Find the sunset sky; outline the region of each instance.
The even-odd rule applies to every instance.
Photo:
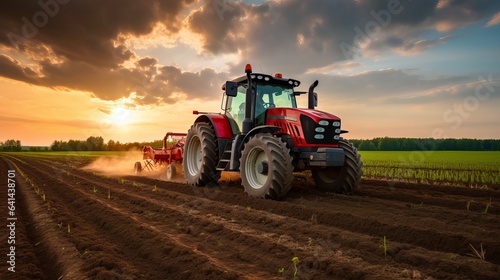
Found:
[[[84,139],[95,136],[126,142],[160,140],[167,131],[186,132],[194,119],[193,110],[220,112],[223,81],[244,75],[244,64],[251,63],[255,72],[277,73],[300,80],[302,84],[299,90],[305,90],[318,78],[319,109],[342,117],[343,128],[350,131],[348,138],[399,137],[413,137],[500,138],[500,1],[494,0],[413,0],[278,0],[274,1],[170,0],[47,0],[33,1],[3,1],[0,13],[0,141],[19,138],[23,145],[49,145],[55,140]],[[306,97],[300,96],[299,106],[307,106]]]

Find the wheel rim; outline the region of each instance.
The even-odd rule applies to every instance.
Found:
[[[258,166],[264,162],[269,162],[265,151],[258,147],[254,147],[249,153],[246,159],[245,166],[245,171],[246,177],[250,186],[255,189],[261,189],[265,184],[268,178],[268,175],[258,173]]]
[[[201,167],[202,163],[202,155],[201,142],[198,136],[193,136],[190,141],[187,148],[188,153],[185,155],[186,159],[186,168],[188,172],[191,176],[195,176],[199,171]]]

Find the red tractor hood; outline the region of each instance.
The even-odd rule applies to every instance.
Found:
[[[267,111],[267,118],[269,119],[278,118],[285,119],[289,121],[300,121],[300,115],[305,115],[311,118],[316,122],[318,122],[321,120],[327,120],[340,121],[340,118],[335,115],[322,111],[304,108],[269,108]]]

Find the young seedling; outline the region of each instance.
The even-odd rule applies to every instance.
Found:
[[[485,260],[485,255],[486,251],[483,249],[482,242],[480,245],[480,250],[478,251],[473,245],[469,243],[469,245],[472,250],[474,254],[472,254],[468,253],[467,255],[475,257],[477,257],[482,260]]]
[[[111,196],[109,188],[108,191],[108,200],[110,200]]]
[[[470,210],[471,201],[467,201],[466,207],[469,212]]]
[[[155,184],[154,187],[152,189],[153,192],[156,192],[157,191],[157,187]]]
[[[71,233],[71,227],[69,223],[68,222],[67,229],[68,233]]]
[[[93,187],[93,193],[96,193],[97,191],[97,189],[94,185]]]
[[[298,265],[300,262],[299,258],[297,257],[293,257],[292,260],[294,267],[295,271],[294,269],[294,274],[293,279],[296,280],[296,279],[298,272]]]
[[[123,185],[125,181],[125,180],[120,178],[119,181],[119,183]]]
[[[278,272],[280,274],[283,276],[284,276],[285,269],[283,267],[279,269]]]
[[[491,206],[491,196],[489,202],[487,202],[485,209],[481,211],[481,213],[486,214],[488,214],[489,207]]]
[[[247,211],[251,211],[251,207],[249,206],[247,206],[246,209]]]
[[[42,195],[42,199],[45,203],[46,200],[46,197],[44,193]]]

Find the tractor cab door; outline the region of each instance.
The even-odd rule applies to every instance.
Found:
[[[245,115],[246,86],[240,84],[237,88],[237,92],[236,96],[227,96],[226,106],[225,111],[226,116],[228,117],[233,134],[241,134],[242,126]]]

